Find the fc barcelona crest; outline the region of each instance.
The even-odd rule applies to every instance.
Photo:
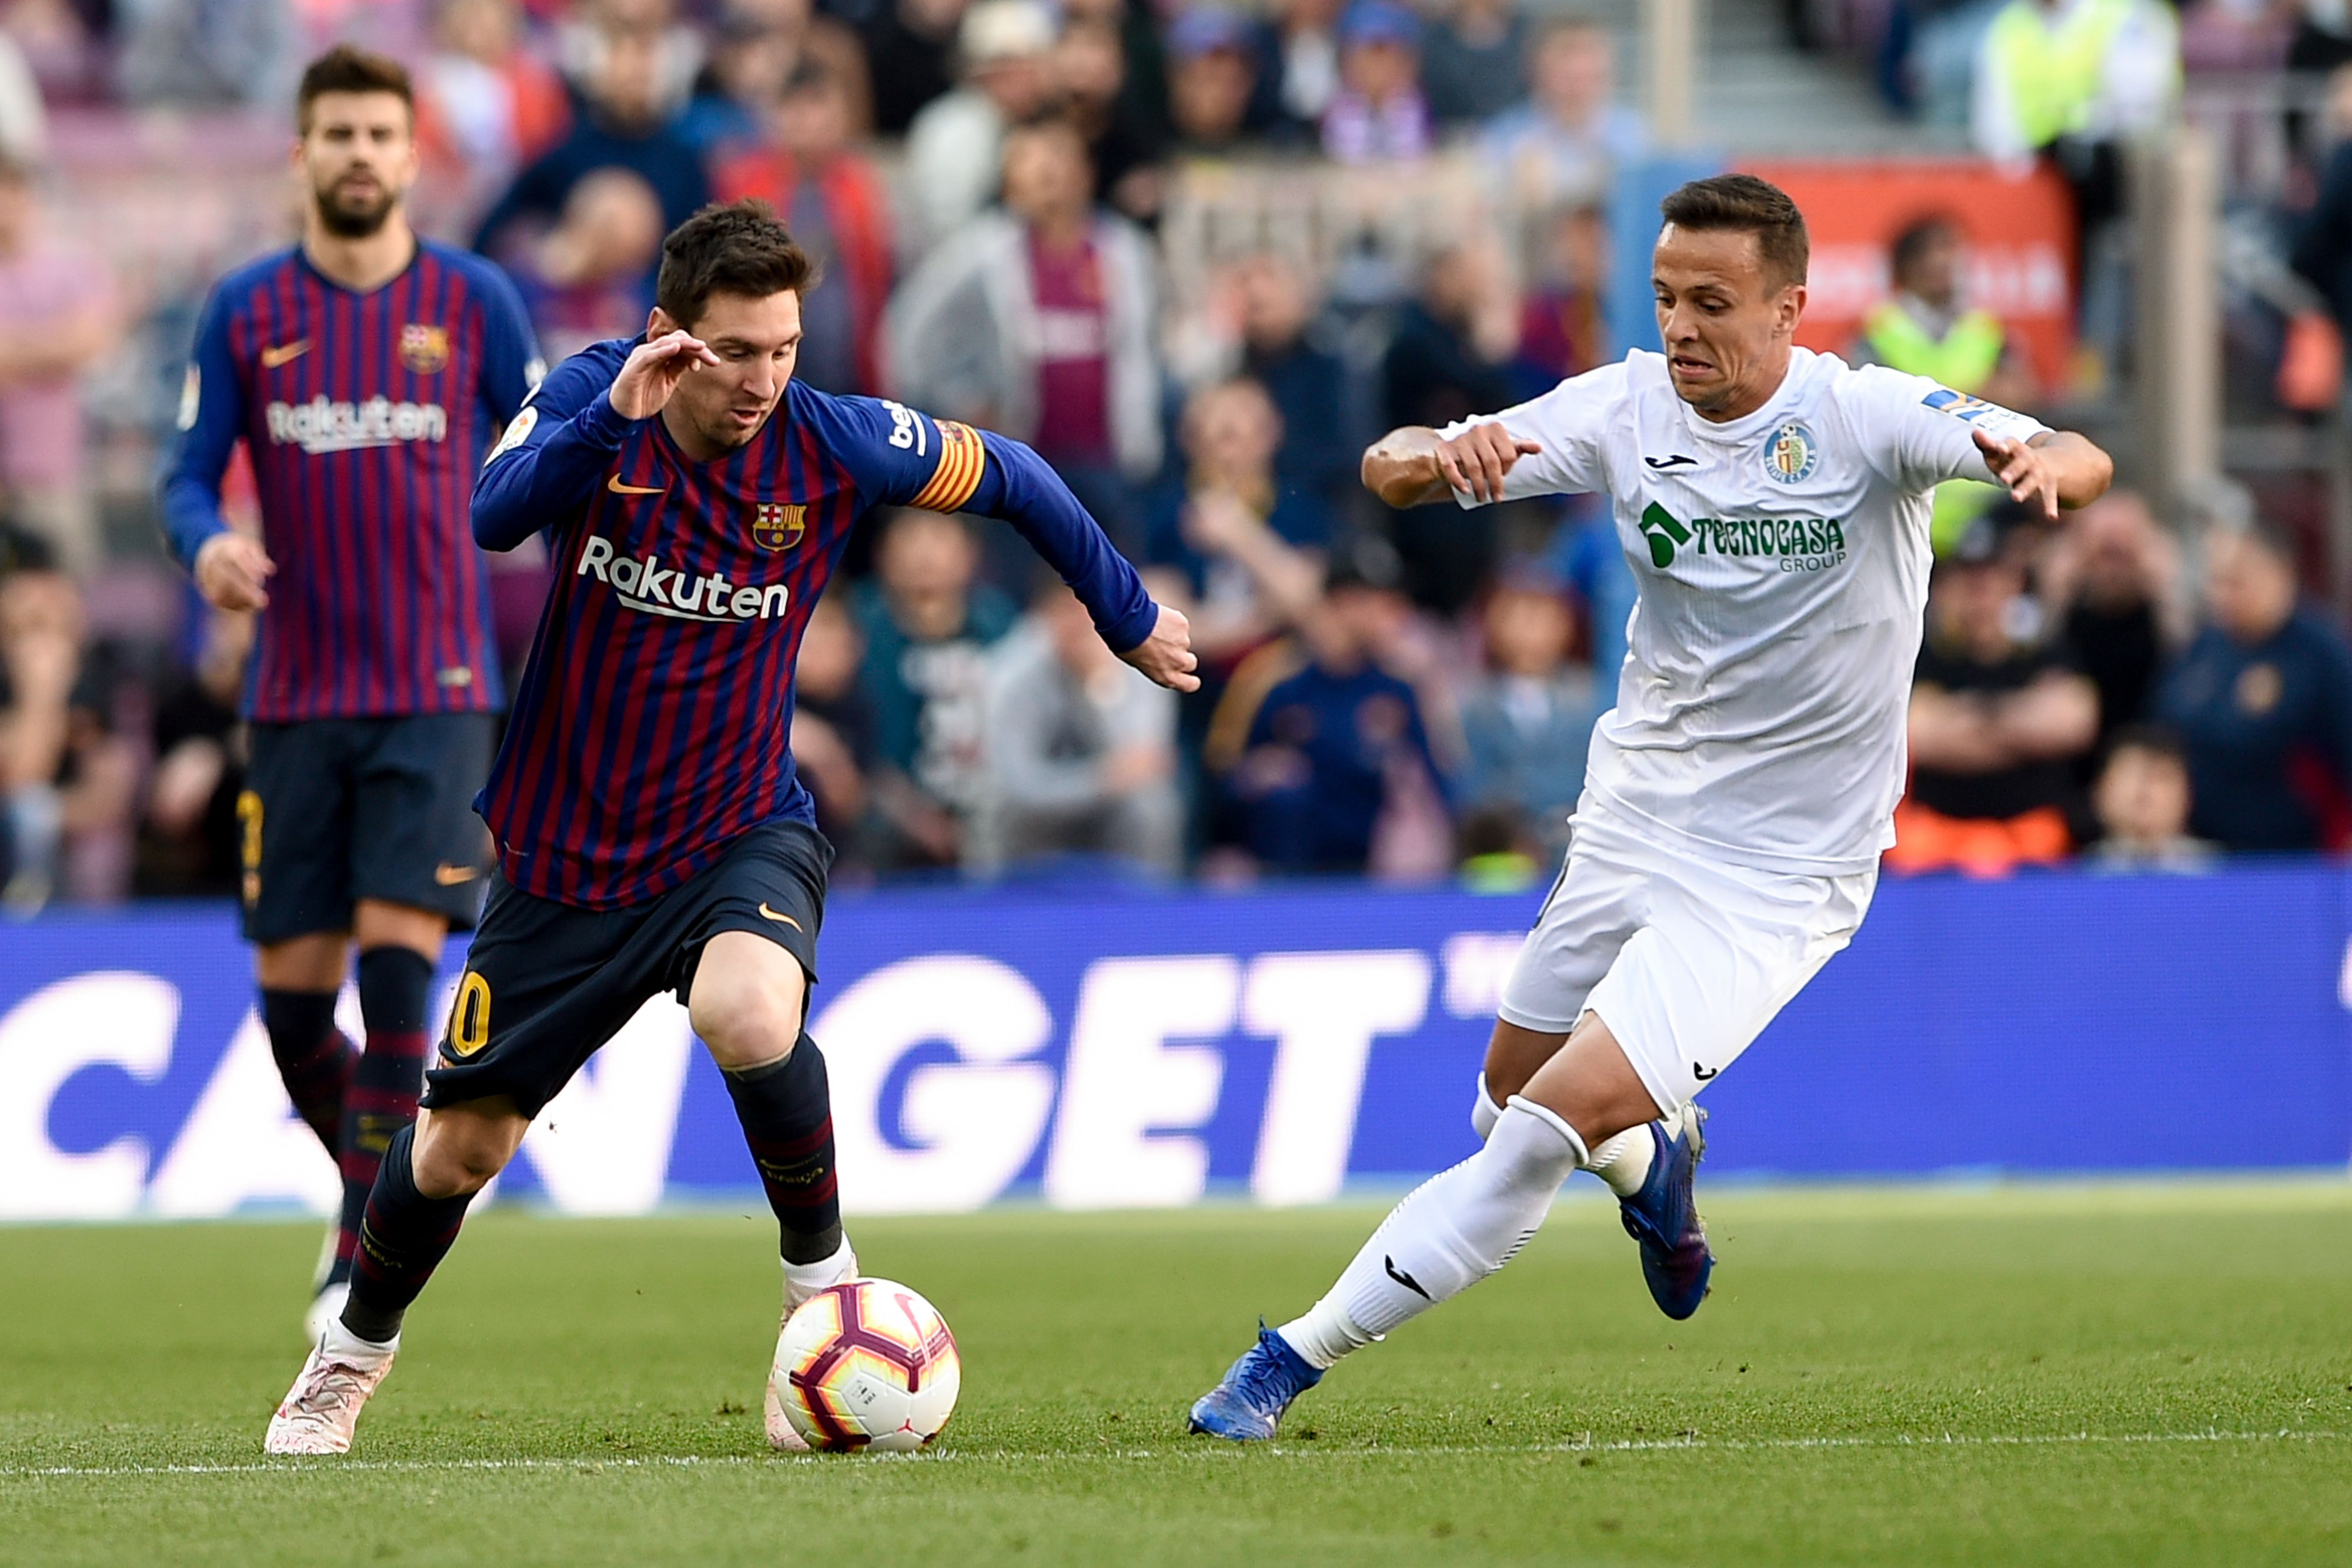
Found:
[[[445,368],[450,357],[450,340],[447,329],[440,326],[412,322],[404,325],[401,332],[398,350],[401,360],[414,373],[430,376]]]
[[[800,541],[805,529],[805,507],[794,504],[763,503],[756,506],[751,527],[751,538],[756,544],[772,552],[779,552],[791,549]]]

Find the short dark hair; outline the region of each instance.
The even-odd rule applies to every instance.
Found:
[[[1895,238],[1890,248],[1890,270],[1895,279],[1900,280],[1908,276],[1922,256],[1937,242],[1948,238],[1958,239],[1960,234],[1959,226],[1948,215],[1937,214],[1920,217],[1908,224]]]
[[[1790,197],[1781,189],[1752,174],[1730,173],[1688,182],[1667,195],[1659,207],[1664,220],[1676,227],[1696,231],[1738,231],[1755,234],[1764,268],[1784,287],[1805,283],[1809,267],[1810,242],[1803,216]]]
[[[2134,723],[2119,728],[2108,743],[2105,758],[2111,761],[2115,756],[2127,749],[2144,752],[2184,767],[2187,761],[2186,745],[2178,732],[2169,727],[2154,723]]]
[[[313,101],[327,93],[388,93],[397,97],[415,118],[415,93],[408,70],[395,59],[342,42],[310,63],[302,73],[297,95],[298,130],[307,133]]]
[[[679,327],[691,327],[714,294],[734,294],[756,298],[787,291],[804,294],[818,282],[815,262],[798,246],[768,202],[749,197],[730,204],[707,205],[671,232],[663,244],[655,302]]]

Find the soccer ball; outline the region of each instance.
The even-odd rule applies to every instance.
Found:
[[[782,1328],[771,1372],[769,1407],[782,1410],[793,1431],[816,1450],[911,1451],[929,1442],[946,1426],[960,1391],[961,1364],[954,1339],[939,1311],[915,1291],[885,1279],[856,1279],[824,1290],[796,1309]]]

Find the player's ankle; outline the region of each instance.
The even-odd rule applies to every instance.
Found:
[[[1318,1371],[1327,1370],[1344,1356],[1380,1337],[1359,1327],[1337,1302],[1328,1295],[1301,1317],[1281,1326],[1276,1332],[1298,1356]]]
[[[1620,1198],[1631,1197],[1642,1190],[1654,1164],[1656,1144],[1651,1124],[1644,1123],[1619,1133],[1601,1143],[1583,1167],[1592,1172]]]
[[[382,1338],[356,1331],[348,1323],[348,1307],[345,1317],[331,1322],[321,1341],[321,1353],[330,1359],[352,1364],[371,1367],[391,1357],[398,1350],[400,1328],[396,1318]]]

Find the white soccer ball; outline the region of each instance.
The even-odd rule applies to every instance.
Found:
[[[770,1378],[770,1408],[782,1410],[792,1429],[814,1449],[911,1451],[937,1437],[953,1410],[960,1388],[961,1364],[953,1336],[937,1309],[913,1290],[885,1279],[857,1279],[824,1290],[795,1310],[780,1334]]]

